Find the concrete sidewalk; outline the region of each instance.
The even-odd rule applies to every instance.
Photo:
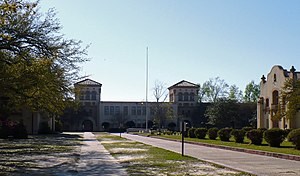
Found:
[[[77,168],[78,174],[74,174],[76,175],[93,176],[127,176],[126,170],[115,160],[105,148],[101,145],[99,141],[97,141],[95,135],[90,132],[85,132],[83,135],[84,139],[83,140],[83,146],[82,144],[80,158]]]
[[[202,160],[218,164],[223,166],[258,175],[286,176],[300,176],[300,161],[295,161],[277,158],[265,156],[251,154],[240,152],[232,151],[221,149],[202,146],[197,145],[193,144],[185,144],[185,155],[191,156]],[[172,141],[154,138],[135,135],[127,134],[122,134],[122,137],[128,138],[128,139],[140,142],[161,148],[162,148],[179,153],[181,153],[181,143],[179,142]]]

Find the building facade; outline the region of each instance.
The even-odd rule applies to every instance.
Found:
[[[268,74],[267,78],[263,75],[261,79],[260,86],[260,95],[257,106],[257,128],[275,128],[277,127],[282,129],[291,128],[300,128],[300,113],[299,111],[293,119],[288,119],[284,117],[278,121],[274,117],[278,110],[281,99],[280,97],[281,91],[287,79],[300,79],[300,72],[296,72],[295,68],[293,66],[289,71],[280,66],[276,65],[271,70]],[[280,105],[284,108],[286,108],[286,105]]]
[[[191,122],[190,115],[194,111],[192,110],[197,104],[197,98],[199,90],[199,86],[193,83],[184,80],[168,88],[170,102],[146,102],[139,102],[129,101],[125,102],[121,101],[101,101],[101,92],[102,84],[90,79],[86,79],[76,83],[74,86],[78,93],[75,96],[76,101],[80,102],[80,107],[77,112],[71,111],[66,111],[65,115],[61,117],[65,131],[101,131],[113,128],[126,128],[130,127],[141,128],[146,128],[146,118],[147,120],[147,126],[150,128],[159,121],[161,128],[169,128],[167,127],[179,128],[179,120],[185,120]],[[158,111],[160,116],[158,120]]]

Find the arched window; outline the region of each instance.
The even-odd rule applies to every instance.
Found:
[[[183,101],[183,96],[181,92],[179,93],[178,94],[178,101]]]
[[[186,91],[184,94],[184,101],[188,101],[189,99],[188,93]]]
[[[267,97],[266,101],[266,105],[264,106],[269,107],[269,99]]]
[[[274,92],[273,90],[272,97],[272,104],[274,105],[278,105],[278,101],[279,95],[278,97],[278,92],[276,89]]]

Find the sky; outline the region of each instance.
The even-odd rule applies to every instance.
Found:
[[[289,70],[293,64],[300,71],[300,0],[294,0],[284,1],[280,0],[188,0],[87,0],[40,0],[40,12],[45,12],[50,8],[55,8],[57,16],[63,28],[61,32],[67,38],[83,41],[83,47],[90,44],[88,51],[88,56],[92,60],[81,65],[81,75],[89,75],[89,78],[101,83],[102,87],[101,101],[146,101],[146,48],[149,47],[148,58],[149,77],[148,96],[148,101],[154,100],[153,91],[155,80],[165,83],[166,88],[182,80],[186,80],[198,84],[202,84],[212,78],[219,77],[230,85],[236,84],[243,92],[246,85],[253,80],[258,85],[262,75],[267,75],[274,65],[280,65]]]

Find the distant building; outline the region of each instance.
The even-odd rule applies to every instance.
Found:
[[[146,102],[127,101],[129,102],[117,101],[101,101],[101,90],[102,84],[99,83],[90,79],[85,79],[85,80],[75,83],[75,87],[78,91],[75,97],[76,100],[80,102],[80,107],[78,111],[67,111],[61,118],[64,126],[64,130],[75,131],[100,131],[113,128],[128,127],[145,128],[146,120],[146,111],[148,115],[148,127],[151,128],[154,121],[155,111],[153,107],[158,104],[155,102],[149,102],[146,108]],[[199,90],[199,85],[184,80],[168,88],[169,90],[169,102],[162,102],[161,105],[165,109],[171,109],[172,117],[167,119],[162,123],[164,128],[172,127],[177,129],[179,126],[179,120],[185,120],[191,124],[191,116],[193,113],[198,101],[197,99]]]
[[[266,79],[264,74],[261,79],[260,86],[260,95],[259,100],[257,106],[257,128],[273,128],[278,127],[282,129],[289,128],[300,128],[300,115],[299,111],[293,119],[289,119],[283,118],[279,121],[274,119],[273,118],[277,111],[278,111],[280,99],[280,92],[285,83],[286,80],[290,78],[295,79],[300,79],[300,72],[296,72],[295,68],[293,67],[288,71],[281,66],[275,65],[268,74]],[[287,105],[282,105],[285,107]]]

